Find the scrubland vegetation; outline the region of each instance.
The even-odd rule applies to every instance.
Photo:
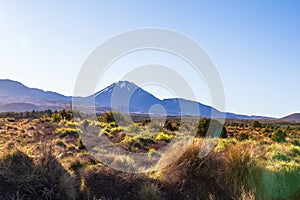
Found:
[[[255,121],[227,120],[223,128],[216,119],[188,119],[168,118],[166,122],[137,116],[134,123],[128,123],[125,115],[118,113],[108,113],[98,116],[97,120],[83,118],[73,119],[73,112],[63,110],[59,112],[19,113],[7,113],[0,118],[0,199],[150,199],[239,199],[243,200],[266,199],[276,200],[283,199],[297,200],[300,196],[300,124],[292,124],[269,121]],[[99,138],[104,137],[121,149],[130,152],[146,154],[150,158],[154,157],[165,161],[172,158],[177,152],[171,152],[163,157],[159,153],[159,149],[166,147],[176,138],[192,132],[195,137],[182,155],[173,162],[153,172],[141,173],[122,172],[109,167],[93,156],[87,148],[82,134],[89,130],[100,130],[92,136]],[[107,160],[122,166],[130,166],[132,162],[129,157],[122,158],[110,156],[110,152],[106,152]],[[214,146],[203,156],[198,156],[207,141]],[[104,148],[97,151],[105,151]]]

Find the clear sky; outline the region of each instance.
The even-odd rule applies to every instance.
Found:
[[[281,0],[217,1],[163,1],[159,0],[145,1],[138,0],[124,1],[98,1],[94,0],[84,1],[58,0],[50,1],[26,0],[0,0],[0,78],[17,80],[28,86],[57,92],[67,95],[72,95],[75,81],[80,68],[87,57],[97,46],[114,35],[133,29],[145,27],[160,27],[178,31],[192,38],[203,47],[214,62],[222,78],[225,90],[227,111],[252,115],[262,115],[278,117],[300,111],[300,77],[300,1]],[[151,92],[159,97],[164,98],[157,90]]]

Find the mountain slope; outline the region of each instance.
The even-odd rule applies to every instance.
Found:
[[[215,109],[209,106],[193,101],[183,99],[179,98],[173,98],[171,99],[164,99],[162,104],[165,108],[167,111],[168,115],[181,115],[183,111],[184,112],[183,115],[198,116],[200,112],[200,115],[203,117],[210,117],[212,114],[213,111],[217,116],[221,116],[223,114],[222,113]]]
[[[113,84],[93,95],[95,99],[95,106],[108,107],[113,108],[123,112],[129,113],[135,112],[148,113],[149,109],[155,104],[160,104],[160,100],[151,94],[144,90],[139,87],[133,83],[126,81],[120,81]]]
[[[6,79],[7,80],[0,80],[0,111],[3,112],[12,111],[16,112],[27,111],[37,110],[52,109],[60,109],[64,106],[70,102],[71,98],[54,92],[49,92],[34,88],[30,88],[26,86],[19,82]]]
[[[292,114],[287,116],[280,119],[278,120],[285,121],[300,121],[300,113],[294,113],[296,114]]]
[[[10,80],[0,80],[0,97],[2,101],[4,100],[15,101],[20,100],[20,101],[41,102],[67,102],[71,99],[70,98],[63,95],[53,92],[44,91],[39,89],[31,88],[27,87],[19,82],[14,81]]]

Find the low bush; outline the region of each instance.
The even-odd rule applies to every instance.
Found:
[[[253,124],[253,128],[261,128],[262,126],[262,124],[258,121],[254,121]]]
[[[85,147],[83,143],[81,138],[79,137],[77,141],[77,146],[79,150],[81,150],[85,149]]]
[[[166,134],[163,132],[159,132],[156,137],[155,139],[161,141],[170,142],[173,138],[173,136],[171,135]]]
[[[98,118],[100,122],[110,123],[113,122],[117,122],[117,123],[125,121],[125,116],[121,113],[117,112],[113,112],[111,111],[106,113],[105,113]]]
[[[101,136],[104,135],[109,137],[113,137],[113,134],[112,136],[110,128],[104,127],[106,128],[102,128],[99,135]]]
[[[61,138],[68,136],[72,137],[77,136],[80,134],[82,134],[82,131],[80,129],[72,128],[58,128],[55,130],[55,134],[59,134]]]
[[[201,118],[199,122],[197,131],[196,136],[201,137],[215,137],[226,138],[228,137],[226,128],[217,120],[208,118]]]
[[[179,129],[180,123],[179,122],[171,121],[166,121],[165,126],[164,126],[167,130],[174,131],[178,131]]]
[[[155,144],[155,142],[152,138],[148,137],[141,137],[138,135],[136,136],[125,136],[125,137],[121,142],[120,144],[125,147],[132,151],[137,151],[139,149],[144,149],[144,147],[153,144]]]
[[[249,134],[247,132],[243,131],[239,133],[237,137],[237,139],[241,141],[249,139]]]
[[[291,143],[295,146],[299,146],[300,148],[300,140],[295,139],[295,141],[294,139]]]
[[[276,142],[285,142],[286,140],[286,133],[285,133],[280,129],[278,129],[274,132],[273,133],[271,137],[272,140]]]

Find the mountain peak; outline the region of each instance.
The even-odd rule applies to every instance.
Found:
[[[112,94],[114,90],[115,91],[123,91],[121,90],[128,91],[134,91],[138,89],[139,87],[133,83],[128,81],[117,81],[119,82],[114,83],[94,94],[95,98],[96,97],[102,94],[106,93],[108,94]]]
[[[126,81],[118,81],[115,85],[115,87],[117,87],[121,89],[125,89],[129,91],[133,91],[139,88],[137,85],[132,82]]]

